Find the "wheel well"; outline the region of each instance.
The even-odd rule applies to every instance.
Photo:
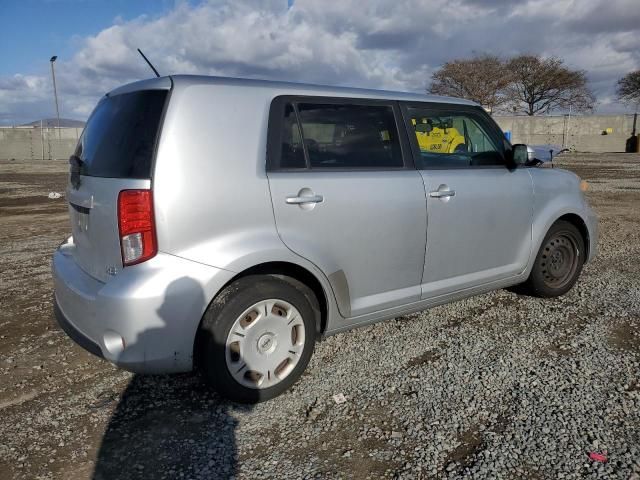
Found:
[[[558,218],[558,221],[566,221],[574,225],[579,231],[583,239],[585,247],[585,258],[589,258],[589,250],[590,244],[589,233],[588,229],[586,225],[580,216],[576,214],[566,214]]]
[[[227,283],[229,284],[238,279],[248,275],[284,275],[296,279],[310,288],[316,297],[320,308],[321,317],[317,326],[317,333],[320,334],[325,330],[327,319],[327,301],[326,294],[316,276],[303,267],[298,265],[286,262],[267,262],[249,268],[238,274]]]
[[[291,277],[299,281],[304,284],[312,290],[316,297],[320,308],[320,319],[316,326],[318,336],[325,331],[327,320],[327,298],[322,286],[316,277],[310,272],[304,268],[298,265],[286,262],[267,262],[249,268],[237,274],[224,285],[220,290],[221,291],[233,282],[243,277],[250,275],[281,275]],[[200,363],[201,341],[200,328],[199,327],[194,344],[194,364]]]

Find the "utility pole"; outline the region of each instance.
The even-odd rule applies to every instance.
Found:
[[[60,140],[60,121],[58,101],[56,83],[54,66],[54,62],[57,60],[57,56],[52,56],[50,59],[51,68],[53,84],[56,110],[58,136]]]
[[[43,122],[41,118],[40,123],[41,140],[42,150],[42,159],[44,162],[45,158],[45,150],[44,141]]]
[[[569,107],[569,113],[567,118],[566,127],[566,137],[567,143],[568,145],[570,138],[569,140],[570,125],[572,110],[572,105],[570,102]],[[565,146],[562,147],[565,148]]]

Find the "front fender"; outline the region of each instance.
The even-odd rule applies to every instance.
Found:
[[[597,218],[585,199],[580,189],[580,179],[574,173],[559,169],[533,168],[530,171],[534,186],[534,206],[532,224],[532,248],[526,273],[529,274],[545,236],[553,224],[565,215],[574,215],[580,218],[588,233],[588,255],[585,261],[590,261],[597,252]]]

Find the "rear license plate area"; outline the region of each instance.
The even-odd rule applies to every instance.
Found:
[[[90,208],[84,207],[71,203],[72,211],[72,218],[73,226],[78,229],[79,232],[87,232],[89,228],[89,224]]]

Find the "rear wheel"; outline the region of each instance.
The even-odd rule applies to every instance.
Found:
[[[222,396],[241,403],[254,403],[270,399],[282,393],[292,386],[304,371],[313,353],[316,332],[315,325],[319,309],[314,294],[304,285],[294,279],[266,275],[241,278],[224,289],[212,303],[205,314],[201,329],[202,347],[200,360],[207,379]]]
[[[534,265],[529,277],[519,290],[532,295],[542,297],[555,297],[563,295],[571,289],[580,275],[585,258],[585,250],[584,241],[578,229],[571,223],[564,221],[557,221],[549,230],[536,257]]]

